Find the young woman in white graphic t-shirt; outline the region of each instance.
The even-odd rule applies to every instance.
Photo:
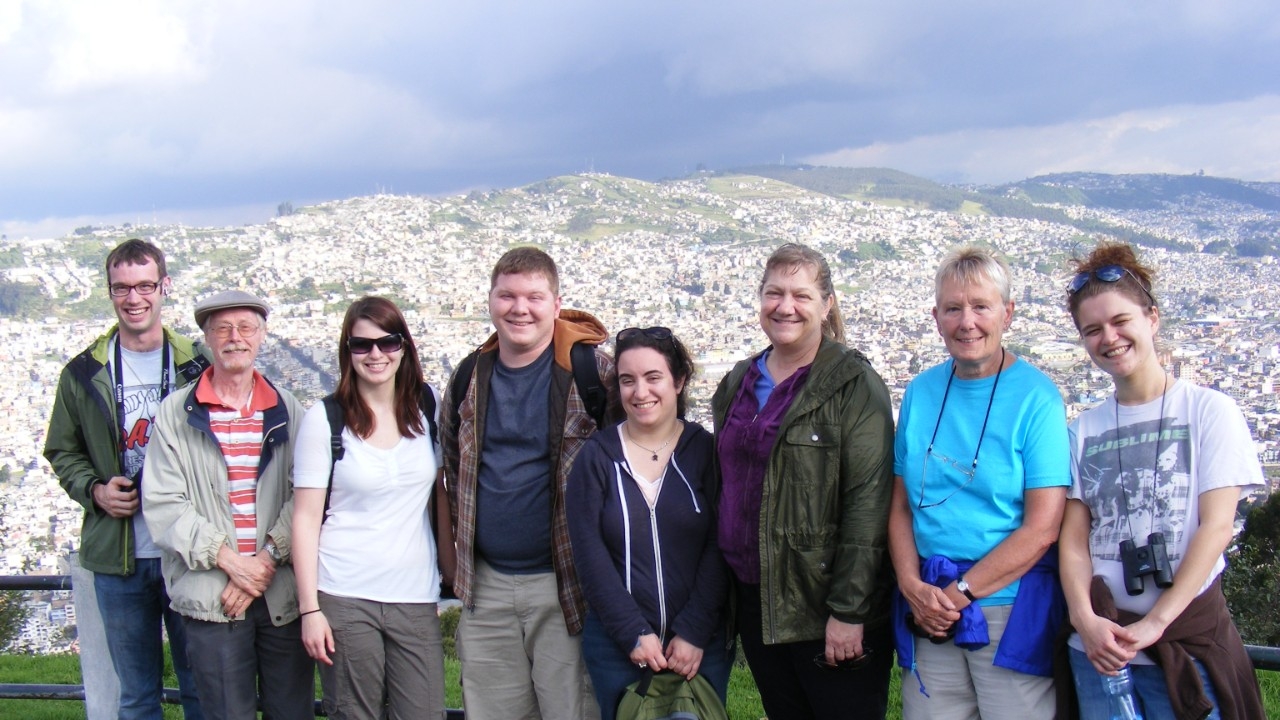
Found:
[[[1080,262],[1068,289],[1068,308],[1092,361],[1114,379],[1115,393],[1071,423],[1072,485],[1060,535],[1061,576],[1075,633],[1069,638],[1071,665],[1081,717],[1108,717],[1102,678],[1130,667],[1134,695],[1146,718],[1173,717],[1176,711],[1212,712],[1208,717],[1263,717],[1256,679],[1217,582],[1225,564],[1222,556],[1232,537],[1236,506],[1244,491],[1262,483],[1261,471],[1244,416],[1228,396],[1175,378],[1162,367],[1154,346],[1161,318],[1152,289],[1152,270],[1140,263],[1129,245],[1103,244]],[[1186,669],[1176,683],[1205,691],[1188,700],[1169,690],[1169,681],[1152,656]],[[1119,615],[1111,620],[1100,597],[1109,591]]]

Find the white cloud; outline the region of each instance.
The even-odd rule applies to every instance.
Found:
[[[1047,169],[1232,169],[1253,177],[1275,152],[1275,94],[1280,66],[1280,14],[1274,0],[1242,0],[1225,5],[1194,0],[1120,5],[1104,0],[1074,0],[883,3],[870,0],[704,0],[546,0],[537,3],[485,0],[364,0],[358,3],[290,0],[0,0],[0,216],[68,215],[147,206],[169,188],[176,204],[233,203],[349,191],[352,176],[366,185],[394,177],[418,191],[531,179],[600,161],[599,169],[653,178],[701,163],[723,167],[807,154],[831,162],[890,165],[935,176],[1008,179]]]
[[[5,44],[20,31],[22,23],[22,0],[0,0],[0,45]]]
[[[77,0],[43,6],[44,11],[50,15],[53,37],[49,38],[50,60],[46,76],[51,90],[59,95],[108,88],[166,85],[197,78],[201,73],[201,64],[189,36],[186,22],[162,0]]]
[[[1264,95],[1251,100],[1206,106],[1182,105],[1128,112],[1089,120],[1032,127],[978,128],[922,136],[895,143],[880,142],[808,156],[803,162],[821,165],[860,167],[871,166],[890,167],[925,176],[949,180],[990,183],[1006,182],[1054,172],[1089,171],[1116,173],[1193,173],[1203,169],[1206,174],[1244,179],[1280,181],[1280,95]]]

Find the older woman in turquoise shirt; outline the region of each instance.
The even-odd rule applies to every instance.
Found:
[[[890,547],[900,591],[895,600],[899,663],[915,672],[915,680],[903,682],[904,719],[1052,718],[1054,707],[1051,662],[1054,635],[1065,615],[1054,548],[1070,481],[1065,410],[1058,390],[1044,374],[1005,349],[1001,341],[1013,318],[1009,268],[986,250],[968,247],[949,254],[936,274],[934,319],[951,358],[914,378],[904,396],[895,439],[894,492],[890,515]]]

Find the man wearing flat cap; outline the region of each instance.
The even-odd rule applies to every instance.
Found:
[[[163,552],[163,570],[172,608],[186,618],[188,653],[206,719],[233,720],[256,718],[259,697],[265,716],[278,720],[309,720],[313,717],[314,665],[302,645],[294,576],[290,562],[292,499],[292,451],[303,409],[292,395],[276,387],[255,370],[255,361],[267,331],[268,304],[250,293],[233,289],[205,298],[196,304],[195,316],[214,360],[189,390],[170,395],[159,408],[146,461],[142,499],[147,525]]]

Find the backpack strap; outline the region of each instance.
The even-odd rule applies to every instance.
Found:
[[[434,486],[427,502],[427,512],[431,534],[437,545],[437,566],[441,567],[439,560],[440,547],[443,542],[453,543],[452,525],[447,514],[447,496],[443,483],[438,481]],[[440,449],[439,431],[436,419],[437,406],[435,397],[428,385],[424,382],[420,399],[420,408],[427,422],[429,435],[433,449],[438,453]],[[446,580],[442,570],[441,575],[440,599],[455,598],[451,580]],[[447,523],[448,532],[441,536],[440,528],[441,522]],[[443,505],[446,516],[443,521],[439,517],[440,511],[436,510]]]
[[[429,385],[424,382],[422,388],[422,393],[420,399],[420,408],[426,420],[428,433],[434,450],[438,450],[440,446],[439,435],[436,419],[436,400]]]
[[[460,421],[460,408],[475,369],[480,350],[477,349],[465,357],[459,364],[455,370],[450,388],[451,412],[451,420],[454,433],[457,434]]]
[[[324,506],[322,517],[322,525],[327,518],[330,501],[334,471],[337,462],[343,458],[344,452],[341,436],[344,425],[344,414],[335,394],[331,393],[322,399],[330,432],[331,466],[326,490]]]
[[[607,393],[602,383],[595,355],[596,346],[578,342],[571,347],[571,359],[575,383],[588,413],[594,420],[598,429],[605,427],[605,416],[607,404]]]
[[[654,678],[654,670],[647,667],[641,671],[641,676],[637,683],[634,690],[635,694],[643,697],[648,695],[649,689]]]
[[[341,436],[345,426],[343,410],[334,394],[329,394],[322,399],[330,432],[331,466],[326,491],[322,524],[327,517],[332,489],[333,478],[336,465],[344,456],[345,452]],[[424,382],[419,406],[427,422],[427,427],[433,450],[439,450],[439,433],[435,417],[436,413],[436,401],[430,387]]]
[[[607,392],[601,380],[595,356],[596,346],[580,342],[574,344],[571,350],[571,361],[574,381],[588,414],[592,417],[599,429],[606,426]],[[455,430],[460,422],[460,408],[475,369],[479,353],[478,349],[464,358],[457,367],[450,386],[451,414],[452,423]]]

